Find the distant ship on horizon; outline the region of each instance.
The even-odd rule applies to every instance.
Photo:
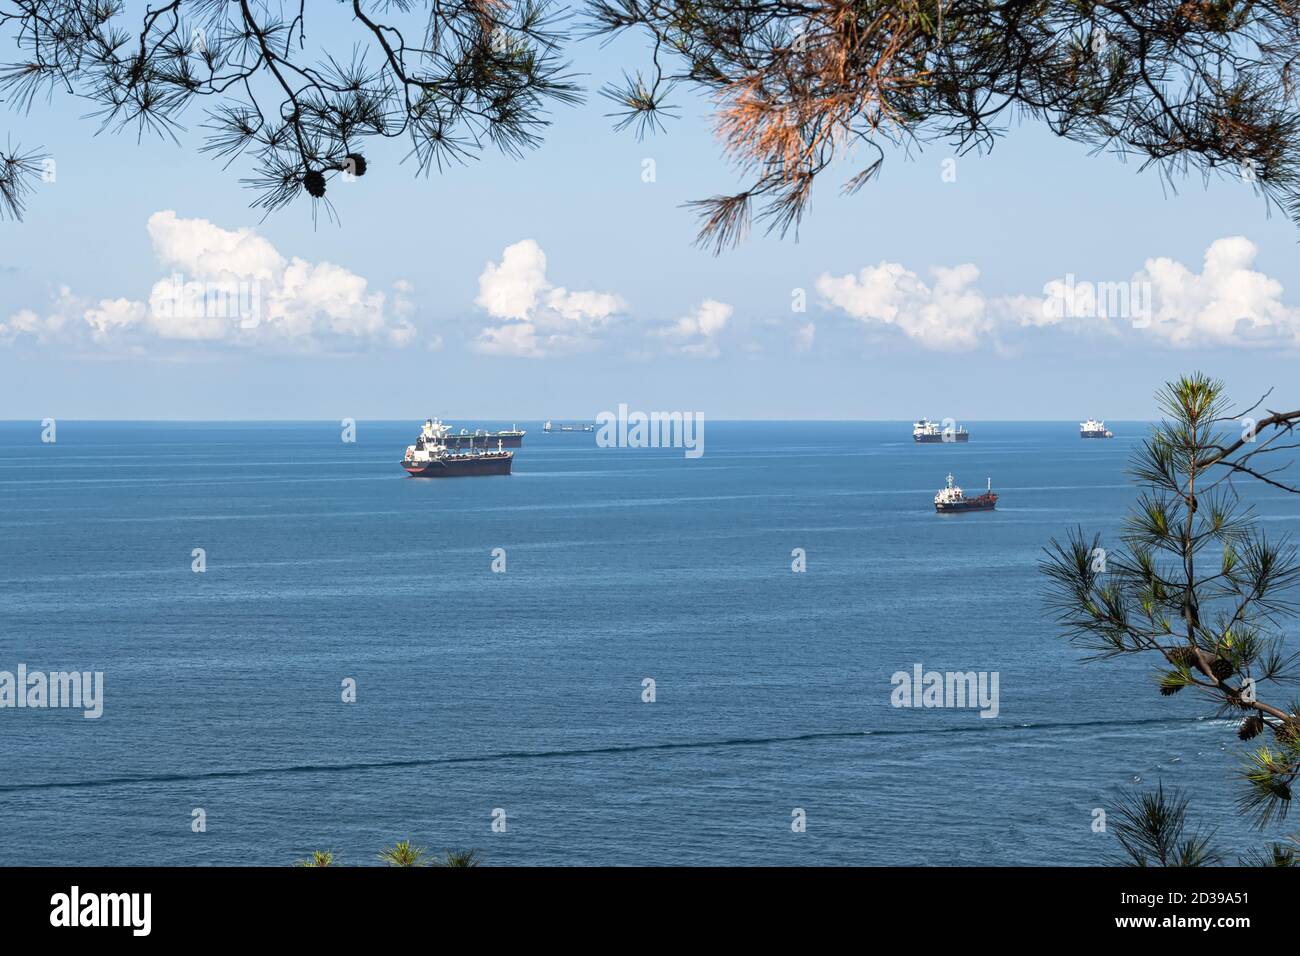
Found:
[[[482,429],[471,431],[462,427],[459,432],[452,432],[451,427],[437,418],[431,418],[430,422],[438,442],[454,450],[465,448],[477,448],[489,450],[494,447],[513,448],[520,448],[526,431],[514,426],[510,429],[505,429],[493,432]]]
[[[974,498],[966,498],[961,488],[955,485],[953,474],[948,474],[945,488],[941,489],[934,498],[936,512],[941,513],[994,510],[999,496],[991,491],[991,478],[989,478],[986,492]]]
[[[964,427],[947,428],[924,417],[914,423],[913,432],[913,438],[915,443],[934,443],[965,442],[969,441],[969,434]]]
[[[1086,422],[1080,423],[1080,437],[1086,439],[1108,439],[1113,437],[1113,433],[1106,427],[1104,421],[1089,418]]]
[[[542,429],[543,433],[549,434],[559,432],[595,432],[595,425],[590,423],[584,423],[570,424],[562,423],[556,426],[549,418],[544,424]]]

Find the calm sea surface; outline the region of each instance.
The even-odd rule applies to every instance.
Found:
[[[1229,851],[1261,841],[1232,811],[1237,746],[1232,727],[1189,693],[1161,698],[1145,661],[1085,664],[1047,619],[1037,561],[1044,543],[1075,524],[1113,534],[1136,493],[1125,477],[1126,459],[1145,426],[1113,421],[1114,441],[1079,441],[1076,423],[971,423],[969,445],[914,446],[907,423],[707,423],[704,457],[687,461],[680,450],[597,449],[592,434],[545,435],[531,422],[511,478],[409,480],[397,464],[419,423],[360,422],[352,445],[336,423],[59,423],[56,444],[42,444],[38,423],[0,423],[0,669],[103,671],[106,703],[99,721],[70,710],[0,710],[0,864],[282,864],[327,847],[344,863],[369,864],[380,847],[404,837],[429,848],[479,847],[490,864],[1085,864],[1103,862],[1115,840],[1091,832],[1092,813],[1133,783],[1180,785]],[[1000,713],[891,707],[892,673],[924,669],[999,672]],[[990,477],[1003,497],[995,513],[936,516],[931,499],[949,471],[970,491]],[[1252,487],[1260,517],[1279,533],[1298,528],[1300,501]],[[794,548],[806,549],[807,573],[791,573]],[[793,809],[806,811],[807,833],[791,832]],[[495,548],[506,549],[507,573],[490,570]],[[193,549],[206,550],[207,572],[192,572]],[[206,833],[191,832],[194,809],[206,812]],[[344,680],[356,680],[357,702],[342,702]],[[642,702],[644,679],[654,679],[656,701]],[[506,833],[491,830],[496,809],[505,811]]]

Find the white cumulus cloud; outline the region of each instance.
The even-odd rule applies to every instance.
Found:
[[[972,264],[931,268],[929,283],[899,263],[882,262],[845,276],[822,275],[815,285],[825,304],[869,326],[896,328],[922,347],[938,350],[969,350],[989,343],[1001,348],[1000,337],[1019,331],[1055,329],[1058,334],[1136,335],[1169,347],[1300,346],[1300,308],[1285,303],[1283,283],[1253,268],[1259,249],[1244,236],[1218,238],[1206,249],[1199,271],[1169,257],[1152,257],[1135,273],[1112,276],[1073,274],[1047,280],[1037,295],[990,296],[978,287],[979,270]]]
[[[19,309],[0,324],[0,344],[11,344],[22,338],[41,344],[58,341],[66,336],[66,330],[77,326],[86,307],[85,301],[73,294],[69,287],[62,286],[43,316],[32,309]]]
[[[483,353],[535,357],[584,348],[612,318],[627,307],[619,295],[593,291],[572,291],[552,285],[547,278],[547,257],[536,240],[526,239],[506,247],[499,262],[488,262],[479,278],[479,293],[474,302],[499,323],[482,329],[474,346]]]
[[[897,327],[909,338],[926,348],[957,351],[975,348],[995,326],[986,297],[975,285],[980,273],[973,264],[930,268],[931,283],[927,282],[900,264],[881,261],[880,265],[864,267],[859,273],[837,277],[825,273],[816,281],[816,289],[827,304],[866,324]]]
[[[1144,269],[1133,278],[1137,283],[1149,283],[1153,307],[1147,332],[1177,347],[1215,345],[1300,345],[1300,308],[1285,305],[1283,299],[1284,289],[1281,282],[1252,268],[1259,248],[1243,236],[1219,238],[1206,249],[1199,273],[1166,256],[1147,260]]]
[[[146,224],[155,254],[163,265],[181,270],[197,278],[209,278],[226,274],[266,280],[274,279],[284,267],[284,259],[269,241],[250,228],[226,230],[204,219],[183,219],[170,209],[152,214]]]
[[[297,348],[344,342],[378,342],[403,347],[415,338],[409,282],[397,282],[391,295],[371,287],[366,279],[337,264],[284,257],[270,241],[248,228],[227,230],[204,219],[186,219],[169,210],[153,213],[146,225],[156,259],[170,273],[154,283],[145,301],[118,296],[87,304],[64,288],[44,318],[26,309],[0,325],[0,341],[25,334],[43,342],[56,332],[74,337],[78,331],[96,343],[134,345],[151,339],[256,344],[272,342]]]
[[[102,300],[96,305],[86,309],[83,314],[84,321],[92,328],[92,337],[100,341],[106,340],[117,330],[129,327],[143,321],[146,307],[143,303],[122,298],[110,300]]]
[[[669,340],[685,354],[707,357],[715,357],[720,354],[717,340],[735,311],[730,304],[707,298],[692,312],[680,318],[669,327],[659,330],[659,335]]]

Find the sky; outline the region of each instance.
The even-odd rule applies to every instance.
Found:
[[[1247,406],[1271,386],[1282,404],[1296,405],[1300,314],[1299,229],[1237,179],[1180,181],[1175,192],[1155,172],[1053,137],[1035,124],[1012,125],[989,154],[955,157],[946,143],[888,153],[880,178],[850,197],[839,192],[853,165],[823,174],[797,241],[755,234],[720,257],[693,245],[696,221],[683,202],[735,190],[743,181],[716,144],[706,101],[684,89],[673,96],[683,116],[646,141],[616,130],[597,89],[646,61],[639,40],[575,41],[568,50],[588,100],[555,111],[542,148],[517,160],[489,151],[467,166],[418,178],[401,142],[368,145],[365,177],[329,185],[339,224],[314,219],[305,200],[264,218],[240,182],[253,168],[239,159],[228,169],[201,152],[202,103],[185,116],[179,143],[97,131],[86,103],[60,93],[28,114],[4,112],[5,140],[51,155],[54,181],[39,184],[24,222],[0,221],[0,419],[406,419],[493,420],[588,419],[616,407],[700,413],[716,419],[1147,419],[1157,414],[1152,395],[1165,379],[1197,369],[1222,378]],[[245,282],[257,319],[191,316],[174,278],[185,282]],[[349,50],[358,36],[342,21],[311,35],[327,47]],[[1089,296],[1092,283],[1108,283],[1112,298]],[[11,37],[0,34],[0,61],[8,60]]]

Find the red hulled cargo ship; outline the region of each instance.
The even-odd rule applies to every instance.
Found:
[[[442,440],[444,436],[431,418],[426,421],[414,445],[408,446],[401,465],[412,477],[451,477],[497,475],[510,475],[514,452],[503,450],[503,440],[498,439],[496,450],[479,449],[453,450]]]
[[[999,496],[991,491],[991,477],[988,481],[987,491],[975,498],[966,498],[960,487],[955,486],[953,474],[948,474],[946,487],[937,492],[934,500],[936,513],[949,513],[994,510]]]

